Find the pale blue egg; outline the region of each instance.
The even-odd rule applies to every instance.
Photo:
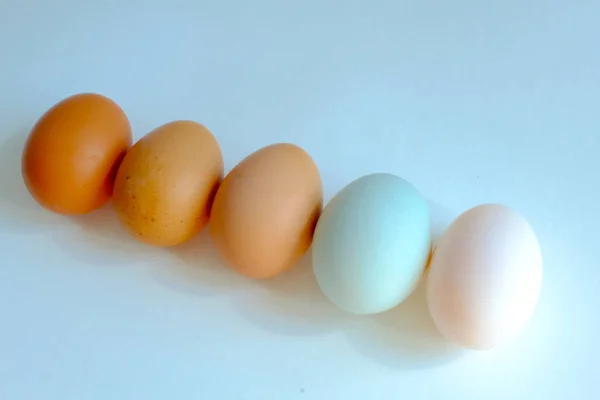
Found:
[[[332,302],[342,309],[355,314],[373,314],[385,311],[399,304],[413,292],[425,270],[431,246],[430,219],[427,201],[410,183],[392,174],[378,173],[361,177],[345,187],[327,204],[319,220],[314,234],[312,255],[314,271],[320,288]]]

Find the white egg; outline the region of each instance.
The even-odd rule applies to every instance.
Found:
[[[534,312],[540,294],[542,281],[542,255],[538,241],[530,224],[518,213],[504,206],[492,204],[476,206],[462,214],[449,227],[436,247],[431,261],[427,281],[427,299],[432,318],[441,333],[456,344],[473,349],[489,349],[500,345],[516,336],[523,328]]]

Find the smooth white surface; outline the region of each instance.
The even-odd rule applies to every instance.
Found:
[[[593,1],[320,1],[33,1],[2,0],[0,6],[0,400],[219,399],[554,399],[598,397],[600,280],[598,257],[600,142],[600,46],[600,3]],[[260,284],[238,277],[220,265],[205,235],[177,252],[140,246],[122,232],[109,208],[83,218],[65,218],[44,212],[27,196],[20,177],[19,155],[27,132],[45,110],[64,97],[80,91],[96,91],[112,97],[128,113],[137,137],[171,119],[190,118],[206,124],[220,140],[228,169],[251,151],[273,142],[292,141],[308,149],[322,170],[327,199],[354,178],[372,172],[393,172],[414,183],[432,202],[438,228],[466,209],[483,202],[502,202],[525,214],[538,234],[545,260],[544,285],[536,314],[519,339],[495,351],[461,354],[438,337],[426,312],[422,291],[395,310],[375,317],[353,317],[336,310],[320,293],[307,264],[274,281]]]

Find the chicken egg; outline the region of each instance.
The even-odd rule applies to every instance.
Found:
[[[117,173],[114,189],[113,205],[121,222],[133,236],[142,242],[157,246],[172,246],[185,242],[201,230],[208,222],[212,201],[223,175],[223,159],[219,145],[210,131],[202,125],[193,121],[173,121],[157,128],[138,141],[126,154]]]
[[[474,349],[489,349],[500,345],[516,336],[533,314],[540,294],[542,282],[542,255],[538,241],[532,228],[525,218],[510,208],[495,204],[485,204],[473,208],[460,215],[449,227],[436,247],[430,265],[427,281],[427,300],[432,317],[440,332],[450,340],[464,347]]]
[[[428,205],[425,199],[410,183],[392,174],[377,173],[358,178],[340,191],[326,206],[316,227],[312,252],[313,267],[319,286],[330,301],[345,311],[356,314],[376,314],[390,309],[404,301],[414,290],[423,275],[430,251],[430,221]]]
[[[121,108],[111,100],[99,94],[83,93],[66,98],[49,109],[37,122],[30,133],[22,155],[22,174],[27,188],[34,199],[42,206],[56,213],[70,215],[87,213],[102,206],[112,195],[115,174],[121,160],[132,143],[130,123]]]
[[[225,178],[216,195],[211,213],[210,233],[217,250],[234,270],[245,276],[258,279],[272,278],[290,268],[298,261],[311,245],[314,229],[322,208],[322,184],[318,169],[311,157],[301,148],[293,144],[281,143],[265,147],[253,153],[239,163]]]

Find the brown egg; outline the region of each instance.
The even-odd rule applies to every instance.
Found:
[[[33,198],[44,207],[57,213],[70,215],[87,213],[102,206],[111,196],[115,174],[119,164],[132,142],[130,123],[121,108],[111,100],[98,94],[86,93],[68,97],[55,105],[45,113],[32,129],[25,146],[22,157],[22,174],[26,185]]]
[[[314,230],[322,208],[322,184],[318,169],[310,156],[299,147],[291,144],[275,144],[261,149],[247,157],[227,175],[217,193],[211,213],[210,233],[218,251],[238,273],[253,278],[260,279],[271,278],[292,267],[310,247]]]
[[[223,159],[218,143],[210,131],[200,124],[192,121],[174,121],[158,127],[140,140],[132,147],[123,160],[116,176],[113,199],[114,207],[122,223],[134,237],[147,244],[158,246],[172,246],[185,242],[201,230],[208,222],[212,201],[223,176]]]

